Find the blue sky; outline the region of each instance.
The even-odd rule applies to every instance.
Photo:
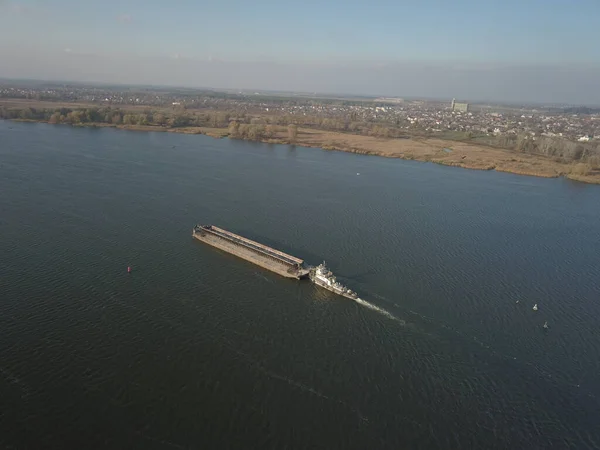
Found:
[[[230,0],[226,2],[179,0],[164,1],[106,0],[99,2],[67,0],[0,0],[0,76],[27,76],[31,78],[58,76],[68,68],[73,78],[91,78],[91,68],[98,66],[94,76],[106,75],[111,79],[98,81],[118,81],[117,73],[122,73],[124,83],[135,77],[130,66],[125,74],[124,59],[164,59],[164,65],[173,64],[173,57],[193,61],[218,61],[272,64],[290,64],[306,68],[315,64],[338,64],[340,69],[350,64],[367,66],[375,64],[417,64],[430,63],[450,68],[457,65],[490,67],[500,65],[568,67],[572,70],[596,71],[600,65],[600,0],[559,1],[553,0],[453,0],[394,1],[390,0],[357,1],[353,0],[255,1]],[[189,84],[202,84],[202,73],[189,73],[187,77],[178,73],[178,79]],[[168,69],[156,71],[156,83],[163,83],[168,77]],[[410,95],[399,87],[397,95]],[[79,66],[73,59],[85,56]],[[114,73],[99,65],[114,67]]]

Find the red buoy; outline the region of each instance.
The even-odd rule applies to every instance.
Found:
[[[131,273],[131,267],[128,266],[127,271],[129,273]]]

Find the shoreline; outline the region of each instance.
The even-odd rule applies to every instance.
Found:
[[[53,125],[66,125],[74,127],[103,128],[112,128],[130,131],[146,131],[203,135],[218,139],[226,138],[271,144],[288,145],[366,155],[434,163],[447,166],[473,170],[492,170],[526,176],[549,178],[565,177],[571,180],[589,184],[600,184],[600,170],[596,170],[586,175],[572,173],[573,165],[555,161],[544,156],[520,153],[509,150],[496,148],[474,143],[446,140],[433,137],[429,138],[383,138],[304,128],[298,128],[297,138],[293,141],[288,138],[286,131],[278,130],[272,138],[253,139],[231,138],[228,128],[190,127],[173,128],[155,125],[120,125],[103,123],[65,124],[54,124],[43,120],[21,119],[4,119],[8,121],[21,122],[46,123]]]

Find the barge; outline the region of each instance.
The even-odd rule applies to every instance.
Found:
[[[308,276],[311,268],[306,266],[303,260],[277,250],[231,232],[212,225],[196,225],[193,229],[192,236],[196,239],[226,252],[232,254],[261,267],[288,278],[300,279]]]

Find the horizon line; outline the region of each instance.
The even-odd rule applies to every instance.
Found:
[[[182,89],[198,91],[210,91],[224,93],[247,94],[251,91],[261,95],[276,94],[298,94],[312,98],[349,100],[362,98],[374,101],[381,99],[399,99],[413,101],[450,102],[453,98],[420,96],[361,94],[354,94],[338,92],[296,91],[288,91],[248,88],[226,88],[202,86],[159,84],[137,84],[101,81],[79,81],[63,79],[14,78],[0,76],[0,82],[24,82],[72,85],[91,86],[141,88],[161,88]],[[600,104],[589,104],[558,102],[542,102],[528,101],[521,103],[510,101],[483,99],[471,99],[461,96],[461,101],[475,105],[508,106],[577,107],[600,107]]]

